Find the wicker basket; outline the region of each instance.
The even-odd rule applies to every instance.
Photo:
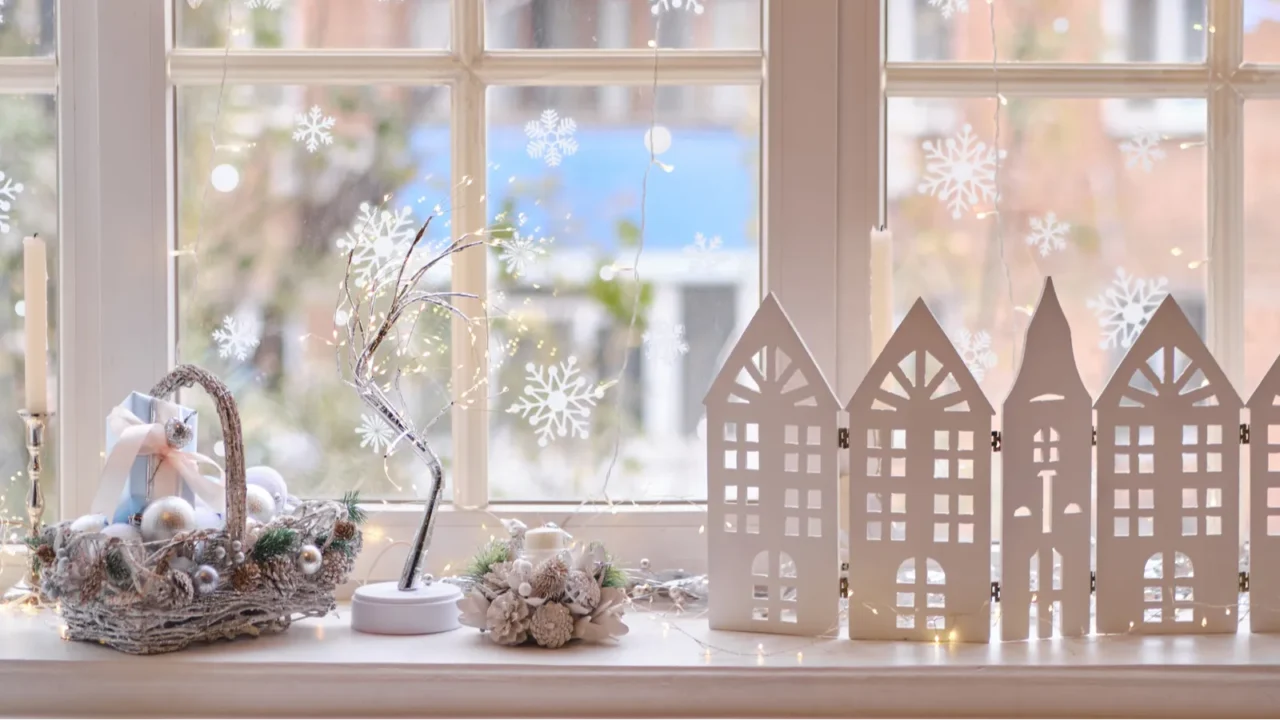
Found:
[[[97,642],[131,654],[154,654],[178,650],[196,642],[284,631],[295,617],[322,616],[335,609],[334,588],[346,580],[361,545],[358,519],[346,504],[332,501],[306,502],[248,533],[246,526],[246,477],[243,441],[238,413],[229,389],[212,374],[189,364],[172,371],[149,393],[156,398],[168,397],[180,388],[200,384],[216,402],[225,444],[227,509],[225,531],[201,530],[166,541],[141,544],[110,538],[98,532],[72,532],[68,521],[44,530],[35,552],[41,563],[42,590],[49,599],[59,603],[69,639]],[[322,559],[319,571],[312,562],[306,575],[299,561],[300,550],[313,545]],[[207,568],[217,572],[217,584],[210,584]],[[257,539],[270,536],[277,542],[258,545]]]

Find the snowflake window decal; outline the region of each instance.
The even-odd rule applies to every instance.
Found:
[[[525,132],[529,140],[527,151],[531,158],[544,160],[549,167],[559,166],[565,157],[573,155],[578,151],[578,144],[574,136],[577,130],[576,122],[571,118],[561,118],[556,110],[548,109],[543,112],[538,120],[529,121],[526,125]]]
[[[989,148],[973,134],[971,125],[966,123],[957,135],[944,141],[925,141],[922,145],[925,152],[925,166],[924,177],[919,185],[919,192],[937,197],[946,203],[954,219],[959,219],[963,213],[981,201],[992,201],[996,199],[995,174],[999,161],[1006,156],[1005,151]]]
[[[360,425],[354,430],[360,437],[360,448],[369,447],[376,454],[381,452],[384,448],[390,452],[393,441],[393,430],[380,416],[369,414],[362,414]]]
[[[705,8],[703,0],[650,0],[651,4],[651,13],[656,16],[660,15],[665,12],[669,12],[673,10],[681,10],[690,11],[698,15],[705,13]]]
[[[270,10],[278,10],[281,6],[283,0],[246,0],[246,7],[250,9],[256,9],[260,8]]]
[[[586,440],[589,436],[588,425],[591,413],[605,392],[605,386],[591,386],[578,370],[576,357],[572,356],[558,365],[538,366],[531,362],[526,365],[527,383],[519,400],[510,406],[507,411],[526,419],[535,428],[539,446],[546,447],[557,437],[577,437]]]
[[[514,277],[522,276],[528,269],[546,254],[546,238],[533,238],[529,236],[522,236],[517,232],[513,231],[512,236],[508,239],[500,241],[497,245],[499,259],[505,266],[506,272]]]
[[[969,13],[969,0],[929,0],[928,5],[938,9],[944,19],[949,19],[957,12],[965,14]]]
[[[406,206],[395,212],[376,207],[368,203],[362,203],[352,229],[337,241],[337,248],[344,256],[349,255],[356,287],[365,287],[372,283],[394,278],[393,273],[399,270],[398,259],[402,258],[416,236],[416,226],[411,207]]]
[[[321,108],[317,105],[311,108],[307,114],[297,114],[295,120],[296,128],[292,136],[293,141],[303,141],[308,152],[314,153],[321,145],[329,145],[333,143],[332,129],[335,124],[335,118],[325,115]]]
[[[1101,348],[1130,348],[1167,294],[1167,279],[1163,277],[1155,279],[1137,278],[1126,273],[1123,268],[1117,268],[1116,278],[1108,288],[1094,300],[1088,300],[1085,304],[1097,314],[1102,331]]]
[[[0,25],[4,24],[3,8],[6,4],[6,0],[0,0]]]
[[[1166,151],[1160,146],[1161,138],[1160,133],[1141,127],[1132,137],[1120,143],[1119,148],[1126,158],[1126,167],[1130,169],[1140,166],[1145,173],[1150,173],[1157,162],[1164,159],[1167,155]]]
[[[644,332],[642,338],[645,348],[645,353],[647,358],[655,359],[664,365],[671,366],[681,356],[688,354],[690,349],[685,336],[685,326],[681,324],[654,325]]]
[[[998,355],[991,349],[992,341],[990,334],[985,331],[971,332],[967,329],[962,328],[957,331],[952,339],[955,347],[965,365],[973,376],[979,383],[983,381],[987,370],[995,368],[998,362]]]
[[[250,352],[260,345],[259,329],[256,323],[250,319],[238,320],[230,315],[223,318],[222,325],[213,331],[212,338],[218,349],[218,355],[222,358],[234,357],[237,361],[245,361],[249,356]]]
[[[1033,217],[1030,221],[1031,232],[1026,238],[1027,244],[1037,248],[1041,256],[1047,256],[1056,251],[1060,251],[1066,248],[1066,237],[1071,224],[1058,220],[1054,212],[1048,212],[1041,218]]]
[[[10,213],[19,193],[24,192],[24,185],[16,181],[4,172],[0,170],[0,233],[8,233],[11,228],[9,222],[11,218]]]
[[[695,236],[693,242],[683,248],[685,255],[689,258],[694,269],[703,270],[713,267],[719,260],[722,241],[720,236],[708,237],[699,231]]]

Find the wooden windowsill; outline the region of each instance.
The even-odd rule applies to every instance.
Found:
[[[434,636],[402,638],[359,635],[349,630],[344,607],[341,616],[299,622],[287,634],[198,647],[164,656],[130,657],[95,645],[60,640],[60,619],[49,613],[0,612],[0,707],[6,715],[27,716],[380,716],[766,716],[901,715],[1036,716],[1140,715],[1161,716],[1273,715],[1280,678],[1280,636],[1114,637],[982,645],[853,642],[846,639],[810,639],[708,631],[705,620],[636,612],[627,616],[632,632],[616,646],[573,646],[556,650],[500,648],[469,628]]]

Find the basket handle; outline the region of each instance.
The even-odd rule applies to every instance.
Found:
[[[246,472],[241,424],[236,404],[231,392],[224,383],[211,373],[195,365],[185,364],[175,368],[153,387],[149,394],[156,398],[166,398],[181,388],[199,384],[214,401],[219,415],[225,449],[226,475],[226,530],[230,539],[234,541],[243,541],[245,533],[246,499]]]

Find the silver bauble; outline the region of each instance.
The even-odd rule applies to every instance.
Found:
[[[246,469],[246,484],[250,486],[256,486],[264,488],[275,502],[275,507],[278,512],[284,508],[288,497],[288,488],[283,476],[276,470],[268,466],[256,466]]]
[[[189,444],[193,437],[193,431],[190,425],[177,418],[173,418],[165,422],[164,427],[167,444],[172,448],[177,449],[183,448]]]
[[[222,516],[218,513],[207,507],[197,507],[195,510],[196,523],[197,529],[218,531],[224,529],[225,522]]]
[[[177,534],[194,531],[196,527],[195,509],[187,501],[179,497],[170,496],[157,499],[150,503],[144,511],[141,522],[141,532],[143,539],[147,542],[167,541],[173,539]]]
[[[243,552],[238,551],[233,554],[233,564],[241,564],[245,562],[246,557]]]
[[[193,585],[196,593],[200,595],[206,595],[214,592],[217,588],[219,580],[219,575],[216,569],[208,565],[202,565],[196,569],[192,576]]]
[[[242,542],[239,540],[233,540],[231,544],[232,551],[238,551],[242,550]]]
[[[143,539],[141,534],[138,528],[132,525],[123,523],[110,524],[100,532],[107,538],[119,538],[124,544],[140,544]]]
[[[300,571],[306,575],[313,575],[321,569],[323,558],[321,551],[314,545],[309,544],[301,546],[298,556],[298,563]]]
[[[268,523],[276,515],[276,502],[265,488],[255,485],[249,485],[246,489],[246,497],[245,504],[247,517],[262,524]]]
[[[105,515],[99,514],[89,514],[81,517],[71,523],[70,530],[75,533],[94,532],[101,532],[109,523]]]
[[[223,546],[218,546],[213,549],[213,556],[215,560],[221,562],[226,556],[226,550]]]

